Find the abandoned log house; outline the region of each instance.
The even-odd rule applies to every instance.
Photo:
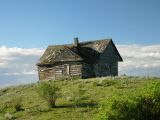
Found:
[[[52,45],[47,48],[37,64],[39,77],[39,80],[50,80],[61,79],[67,77],[73,77],[88,78],[92,77],[111,76],[117,76],[118,74],[118,62],[123,60],[118,51],[115,45],[112,40],[113,39],[106,39],[93,41],[83,42],[79,42],[78,38],[74,38],[74,42],[73,44],[59,45]]]

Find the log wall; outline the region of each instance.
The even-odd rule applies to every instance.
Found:
[[[73,76],[75,77],[76,76],[81,77],[82,75],[82,64],[80,63],[72,62],[74,63],[61,64],[49,67],[38,67],[39,79],[40,80],[51,80],[60,79]]]
[[[38,67],[39,80],[46,80],[55,79],[55,69],[51,67],[52,68],[44,67]]]

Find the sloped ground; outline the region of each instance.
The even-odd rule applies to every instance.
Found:
[[[57,99],[56,104],[56,108],[48,108],[46,101],[39,96],[37,87],[38,83],[26,85],[23,85],[15,87],[11,87],[5,88],[0,90],[0,120],[10,119],[17,120],[92,120],[96,119],[99,114],[99,110],[103,103],[107,101],[108,99],[117,98],[117,99],[130,96],[136,96],[143,93],[145,88],[149,85],[156,83],[160,83],[160,78],[146,77],[105,77],[103,78],[81,79],[70,79],[66,80],[56,81],[56,83],[61,89],[61,93],[62,93],[61,97]],[[22,105],[20,110],[16,111],[12,104],[18,101]],[[80,100],[75,102],[75,98],[83,98]]]

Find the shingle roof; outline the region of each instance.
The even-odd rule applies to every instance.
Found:
[[[57,62],[72,61],[84,61],[88,63],[96,63],[99,58],[100,54],[104,52],[105,49],[112,40],[113,39],[104,39],[102,40],[91,41],[85,42],[80,42],[77,47],[72,44],[63,45],[49,46],[48,46],[46,50],[42,56],[37,64],[38,65],[53,64]]]

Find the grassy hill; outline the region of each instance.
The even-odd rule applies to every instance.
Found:
[[[55,108],[49,108],[46,101],[39,95],[39,91],[38,87],[39,83],[18,86],[16,87],[11,87],[5,88],[0,90],[0,120],[10,119],[17,120],[94,120],[103,118],[106,114],[108,108],[103,106],[109,106],[113,101],[126,99],[133,98],[143,95],[148,95],[152,94],[153,86],[160,83],[160,78],[146,77],[111,77],[113,78],[107,77],[102,78],[82,79],[72,79],[57,81],[54,83],[59,86],[61,93],[61,97],[57,99]],[[21,104],[21,109],[17,112],[14,107],[15,104]]]

